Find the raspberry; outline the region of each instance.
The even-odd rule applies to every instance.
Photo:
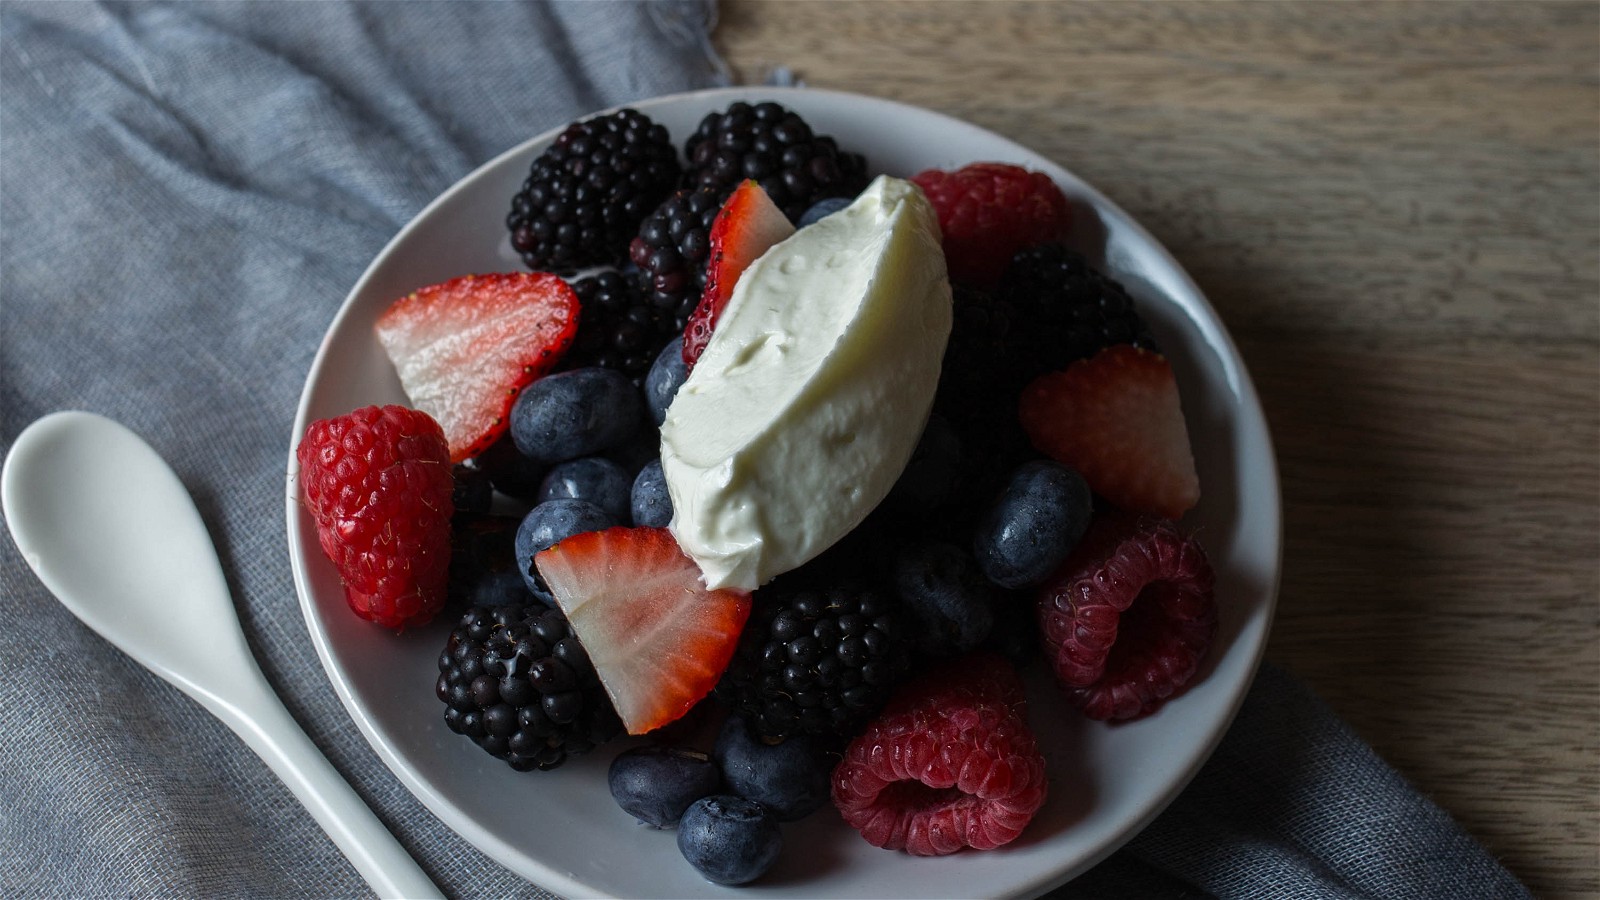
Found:
[[[313,422],[297,449],[301,487],[317,528],[322,549],[340,573],[349,605],[358,616],[384,626],[399,629],[428,622],[441,608],[446,596],[450,550],[453,483],[449,450],[439,424],[425,413],[398,406],[368,406],[343,416]]]
[[[1025,704],[1021,682],[1012,666],[999,656],[981,655],[929,673],[906,685],[867,729],[848,746],[832,777],[832,798],[846,821],[874,846],[926,856],[950,854],[964,847],[990,850],[1016,839],[1043,804],[1047,791],[1044,758],[1024,718]]]
[[[1199,542],[1180,533],[1171,522],[1151,517],[1135,519],[1114,516],[1097,520],[1066,562],[1040,589],[1037,608],[1044,646],[1064,694],[1093,719],[1126,720],[1147,716],[1192,679],[1214,636],[1217,623],[1213,571]]]
[[[951,281],[985,289],[997,283],[1016,252],[1034,244],[1065,238],[1068,229],[1070,213],[1067,198],[1048,175],[1001,163],[974,163],[952,172],[928,170],[911,177],[936,208],[943,233],[943,243]]]

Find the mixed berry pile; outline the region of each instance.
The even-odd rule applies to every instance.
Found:
[[[737,104],[708,115],[679,151],[664,128],[630,109],[571,124],[533,164],[506,217],[510,241],[530,272],[465,275],[396,300],[375,325],[413,407],[369,408],[313,424],[298,449],[303,497],[356,615],[398,630],[447,614],[457,622],[439,656],[435,690],[447,726],[518,770],[552,770],[625,734],[647,736],[613,757],[608,783],[622,811],[653,827],[674,829],[684,857],[709,880],[736,885],[759,879],[781,852],[782,824],[831,808],[873,845],[925,856],[1000,847],[1021,833],[1047,799],[1045,764],[1028,717],[1070,715],[1122,721],[1150,715],[1195,677],[1217,626],[1212,572],[1202,548],[1176,521],[1199,500],[1199,488],[1173,372],[1126,291],[1070,248],[1071,203],[1047,175],[996,162],[913,175],[940,217],[955,315],[931,416],[913,457],[888,497],[850,535],[811,562],[751,592],[709,589],[668,528],[673,512],[659,457],[659,428],[745,267],[772,244],[844,206],[867,185],[867,162],[777,103]],[[1017,672],[1037,665],[1060,683],[1061,709],[1028,709]],[[686,744],[683,722],[721,723],[710,747]]]

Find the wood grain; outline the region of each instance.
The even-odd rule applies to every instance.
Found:
[[[1267,656],[1313,686],[1378,751],[1452,814],[1542,898],[1600,895],[1600,6],[1586,3],[1170,3],[746,2],[724,2],[716,42],[743,81],[758,82],[772,66],[791,67],[807,84],[895,98],[971,120],[1049,155],[1108,194],[1174,252],[1226,319],[1262,395],[1282,467],[1287,531],[1281,601]]]

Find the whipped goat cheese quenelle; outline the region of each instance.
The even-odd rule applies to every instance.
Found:
[[[902,179],[879,177],[849,206],[773,246],[742,273],[707,345],[668,409],[662,429],[661,461],[675,513],[669,527],[684,551],[699,564],[708,587],[751,590],[817,556],[857,526],[888,493],[911,456],[929,414],[952,321],[951,298],[936,213],[917,187]]]

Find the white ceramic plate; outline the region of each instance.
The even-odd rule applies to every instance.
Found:
[[[1169,254],[1113,203],[1058,165],[1002,137],[946,116],[880,99],[808,89],[738,88],[670,96],[634,105],[669,129],[679,147],[704,115],[738,99],[778,101],[802,114],[815,129],[866,155],[873,171],[901,175],[980,160],[1008,161],[1046,172],[1083,208],[1082,246],[1130,289],[1176,368],[1204,495],[1185,523],[1198,532],[1217,569],[1221,622],[1215,647],[1189,691],[1148,719],[1115,727],[1087,721],[1058,702],[1048,684],[1033,684],[1030,717],[1048,755],[1049,802],[1019,841],[998,851],[927,859],[876,849],[859,838],[829,808],[785,830],[786,847],[776,868],[749,890],[770,897],[962,897],[1031,895],[1063,883],[1109,854],[1157,815],[1191,778],[1225,732],[1257,668],[1274,608],[1280,549],[1279,488],[1269,436],[1252,383],[1216,313]],[[467,273],[520,269],[504,232],[503,218],[533,159],[560,129],[529,140],[480,168],[435,200],[378,255],[344,303],[314,359],[291,436],[287,506],[288,541],[300,602],[320,659],[356,726],[399,779],[437,816],[485,853],[533,882],[566,895],[667,898],[738,893],[703,880],[679,857],[672,832],[646,830],[615,806],[604,783],[612,746],[547,773],[518,773],[445,728],[433,688],[448,621],[395,636],[349,614],[333,567],[321,556],[313,524],[297,500],[294,446],[310,422],[374,403],[407,403],[393,369],[372,334],[372,322],[389,303],[412,289]]]

